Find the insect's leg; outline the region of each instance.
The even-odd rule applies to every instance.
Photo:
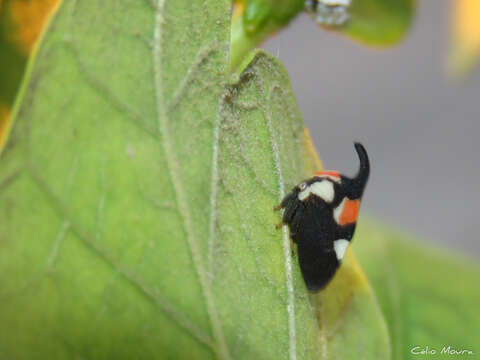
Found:
[[[281,209],[284,208],[285,210],[282,217],[282,222],[276,225],[276,229],[280,229],[283,224],[287,224],[290,223],[291,219],[293,216],[298,206],[298,201],[296,193],[291,193],[285,197],[280,204],[274,207],[273,210],[276,211]]]
[[[291,201],[285,209],[282,220],[284,223],[291,224],[294,217],[300,205],[300,201],[297,199],[293,200],[295,201]]]
[[[291,202],[295,200],[297,196],[296,192],[293,191],[285,196],[282,200],[281,203],[273,208],[275,211],[280,210],[280,209],[289,207]]]

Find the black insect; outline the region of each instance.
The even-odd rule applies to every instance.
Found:
[[[364,147],[359,143],[354,143],[360,162],[360,168],[358,174],[353,178],[349,178],[334,171],[326,171],[316,172],[313,177],[300,183],[285,197],[276,209],[284,209],[282,222],[289,226],[291,239],[297,244],[299,263],[304,280],[309,291],[316,292],[324,288],[335,274],[353,237],[361,199],[369,176],[370,168],[368,156]]]

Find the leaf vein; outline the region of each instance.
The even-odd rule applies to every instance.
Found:
[[[285,262],[286,283],[287,295],[287,305],[289,340],[289,356],[290,360],[296,360],[297,357],[296,344],[297,346],[295,316],[295,296],[293,280],[293,275],[290,244],[290,240],[287,226],[283,224],[282,228],[283,242],[283,246]],[[270,140],[274,157],[274,162],[279,188],[279,201],[281,201],[285,195],[285,188],[282,169],[281,167],[280,152],[276,140],[271,115],[271,110],[269,104],[273,101],[271,97],[273,93],[272,89],[270,89],[269,96],[265,106],[264,112],[266,121],[270,136]]]
[[[163,96],[163,90],[161,85],[163,81],[162,74],[161,45],[162,27],[164,20],[163,16],[164,10],[165,0],[158,0],[157,7],[155,14],[153,59],[155,76],[154,77],[156,97],[158,124],[162,138],[162,143],[167,161],[168,173],[177,180],[172,182],[179,210],[186,230],[187,240],[195,268],[202,290],[203,295],[206,303],[207,311],[212,329],[215,342],[214,350],[218,358],[225,359],[229,359],[230,357],[217,311],[213,294],[203,262],[201,258],[201,253],[198,239],[195,233],[189,208],[188,203],[180,175],[181,171],[180,165],[177,160],[174,151],[169,128],[167,110],[165,100]]]
[[[218,46],[216,41],[214,41],[207,46],[200,49],[198,53],[197,53],[193,62],[189,67],[185,75],[181,81],[177,89],[175,90],[171,99],[167,106],[167,112],[171,111],[178,105],[188,89],[190,84],[196,77],[201,66],[210,55],[215,52]]]
[[[219,144],[220,126],[223,115],[223,110],[225,99],[225,95],[220,98],[217,113],[214,125],[213,136],[213,148],[211,169],[210,198],[209,204],[210,206],[209,232],[208,241],[208,273],[213,279],[214,251],[216,236],[217,211],[217,206],[218,184],[219,181],[218,168]]]
[[[154,138],[158,138],[158,132],[153,126],[148,124],[142,117],[142,116],[115,95],[109,87],[92,74],[80,57],[79,52],[71,40],[65,42],[67,50],[70,50],[77,65],[80,70],[80,72],[89,86],[98,93],[107,101],[122,113],[127,115],[128,118],[137,126],[148,133],[148,134]]]
[[[66,235],[67,234],[70,227],[70,223],[68,221],[64,220],[60,226],[60,227],[55,238],[54,243],[51,250],[47,260],[47,271],[48,271],[53,268],[54,265],[58,257],[58,254],[60,247],[64,240]]]
[[[16,181],[22,173],[23,172],[23,168],[21,168],[14,171],[10,174],[5,177],[4,179],[0,180],[0,193],[9,187],[12,183]]]

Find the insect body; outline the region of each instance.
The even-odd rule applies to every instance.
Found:
[[[316,292],[324,288],[336,272],[353,237],[361,199],[369,176],[370,169],[368,156],[364,147],[359,143],[355,143],[355,148],[360,160],[360,169],[355,178],[349,178],[334,171],[324,171],[315,173],[313,177],[297,185],[289,194],[285,196],[278,208],[284,208],[282,223],[289,225],[291,238],[297,245],[299,263],[304,280],[309,291]]]

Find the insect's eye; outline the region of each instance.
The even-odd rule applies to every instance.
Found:
[[[307,184],[304,182],[300,184],[299,187],[301,191],[305,190],[307,188]]]

